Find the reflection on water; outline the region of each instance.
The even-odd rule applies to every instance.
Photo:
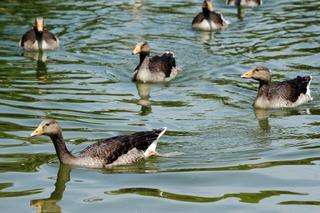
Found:
[[[307,109],[297,109],[293,108],[285,109],[264,109],[254,108],[254,112],[257,119],[258,119],[259,125],[262,130],[267,130],[268,132],[271,128],[269,124],[269,118],[276,117],[294,116],[297,115],[310,115],[310,111],[307,107]]]
[[[62,199],[63,195],[64,192],[66,188],[66,183],[71,180],[70,179],[71,167],[70,167],[66,165],[62,165],[60,164],[55,185],[55,189],[51,194],[49,198],[35,199],[30,201],[30,205],[36,208],[38,213],[51,212],[62,212],[61,208],[58,204],[58,202]]]
[[[147,83],[138,83],[137,81],[136,85],[136,89],[137,87],[138,94],[140,98],[138,102],[138,103],[141,107],[140,114],[143,115],[147,115],[151,113],[152,111],[151,101],[150,100],[151,84]]]
[[[222,196],[218,197],[206,197],[194,196],[190,195],[178,194],[162,191],[160,189],[144,188],[122,188],[124,189],[112,190],[114,191],[104,192],[107,194],[113,195],[132,194],[136,194],[142,196],[147,196],[163,198],[177,201],[188,202],[204,203],[211,202],[218,202],[218,201],[230,198],[238,198],[239,202],[248,203],[259,203],[261,200],[275,196],[286,195],[304,195],[306,194],[296,192],[284,191],[277,190],[269,191],[261,191],[257,193],[246,193],[230,194],[226,194]]]

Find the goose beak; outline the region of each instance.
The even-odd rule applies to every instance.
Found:
[[[42,127],[38,127],[37,129],[32,132],[30,136],[32,137],[39,136],[43,135],[44,133],[44,131]]]
[[[37,25],[37,29],[39,32],[43,32],[43,27],[44,29],[43,23],[39,23],[38,21]]]
[[[213,6],[211,2],[208,2],[208,6],[207,4],[208,8],[208,10],[211,11],[213,11]]]
[[[135,48],[132,53],[132,55],[139,54],[141,52],[141,48],[142,47],[139,46],[135,47]]]
[[[44,21],[42,17],[37,17],[35,21],[35,26],[38,32],[41,32],[39,33],[43,32],[44,28]]]
[[[240,78],[252,78],[253,76],[253,70],[249,70],[251,71],[246,72],[240,76],[242,77]]]

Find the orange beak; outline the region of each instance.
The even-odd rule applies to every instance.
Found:
[[[253,76],[253,70],[249,70],[251,71],[246,72],[240,76],[242,77],[240,78],[252,78]]]
[[[35,26],[36,28],[39,32],[43,32],[44,28],[44,21],[42,17],[37,17],[35,22]]]
[[[141,46],[136,46],[133,51],[132,54],[139,54],[141,51]]]
[[[30,136],[32,137],[39,136],[43,135],[44,133],[43,128],[42,127],[38,127],[37,129],[32,132]]]
[[[208,8],[208,10],[211,11],[213,11],[213,6],[211,2],[208,2],[208,6],[207,4]]]

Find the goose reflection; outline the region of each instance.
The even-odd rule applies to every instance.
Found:
[[[47,68],[46,61],[48,60],[47,55],[47,53],[43,51],[38,51],[36,52],[26,52],[21,55],[23,56],[36,61],[36,77],[38,81],[42,82],[46,82],[48,78],[47,73]]]
[[[209,31],[201,31],[201,38],[200,36],[201,41],[203,44],[207,44],[212,40],[214,39],[215,32]]]
[[[226,5],[231,6],[236,6],[237,8],[237,18],[238,16],[239,20],[244,20],[242,19],[246,16],[245,15],[244,7],[254,7],[261,6],[263,4],[262,0],[226,0]]]
[[[71,167],[67,165],[64,165],[60,164],[55,185],[55,189],[51,194],[49,198],[38,199],[32,200],[30,201],[30,205],[36,208],[38,213],[49,212],[62,212],[61,208],[58,204],[58,203],[62,198],[66,187],[66,183],[70,180]]]
[[[295,116],[293,115],[307,115],[311,114],[309,109],[308,108],[303,110],[295,109],[264,109],[254,108],[254,112],[257,119],[259,123],[260,128],[263,130],[270,130],[271,128],[269,124],[269,118],[274,117]]]
[[[47,70],[47,66],[45,61],[41,60],[37,60],[36,69],[36,77],[38,80],[38,81],[42,82],[46,82],[48,79]]]
[[[141,106],[140,115],[147,115],[151,113],[152,112],[151,101],[149,100],[150,98],[151,88],[151,84],[145,83],[138,83],[140,82],[136,83],[136,87],[138,92],[138,94],[140,98],[138,102],[139,105]]]

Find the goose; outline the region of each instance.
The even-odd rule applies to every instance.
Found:
[[[262,66],[258,66],[245,73],[240,77],[245,78],[250,78],[259,81],[259,87],[258,92],[254,101],[253,106],[257,108],[280,108],[295,107],[313,100],[311,96],[310,86],[312,78],[312,76],[303,76],[305,77],[298,76],[294,79],[288,80],[274,84],[271,84],[271,71],[266,67]]]
[[[150,57],[150,45],[146,42],[139,42],[135,47],[132,53],[134,55],[138,53],[140,57],[140,61],[138,65],[135,69],[133,75],[133,81],[138,81],[146,83],[147,82],[165,82],[174,79],[177,74],[183,70],[176,66],[175,56],[173,52],[166,52],[160,56],[156,56]]]
[[[212,31],[222,29],[227,27],[230,23],[230,22],[224,19],[223,15],[217,12],[213,11],[213,7],[211,1],[212,0],[204,0],[203,3],[202,8],[202,12],[201,12],[193,19],[192,24],[192,28],[196,30]]]
[[[57,37],[52,33],[46,30],[45,28],[44,19],[41,17],[37,17],[34,24],[33,28],[26,32],[22,37],[19,43],[20,48],[31,51],[46,50],[53,50],[58,48],[59,46],[59,41]]]
[[[253,7],[260,6],[264,3],[263,2],[262,0],[226,0],[226,5],[233,6],[242,6],[240,7],[244,6]]]
[[[93,168],[106,168],[114,166],[130,164],[154,155],[157,155],[156,148],[158,139],[164,134],[167,128],[166,127],[149,131],[145,131],[133,133],[133,134],[117,136],[105,139],[99,142],[93,144],[82,150],[78,156],[74,156],[67,148],[63,139],[62,130],[57,121],[51,119],[47,119],[42,121],[39,125],[31,134],[32,137],[44,135],[50,137],[54,145],[56,153],[61,164],[63,164]]]

